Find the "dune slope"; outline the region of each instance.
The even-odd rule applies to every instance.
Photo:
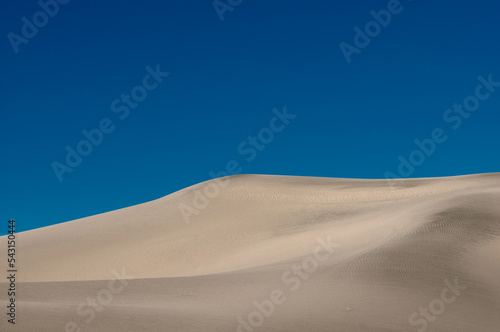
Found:
[[[397,180],[392,188],[383,180],[368,180],[256,175],[242,175],[205,182],[148,203],[18,234],[19,284],[18,324],[14,328],[2,320],[1,331],[184,331],[500,331],[500,174],[481,174],[457,177]],[[0,293],[6,294],[7,285],[3,279],[0,283]],[[2,308],[7,303],[2,295],[0,302]]]

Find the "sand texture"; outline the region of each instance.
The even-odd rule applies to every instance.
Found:
[[[396,180],[391,188],[384,180],[369,180],[259,175],[242,175],[201,183],[151,202],[18,234],[17,316],[15,325],[6,323],[7,278],[0,281],[1,331],[43,332],[84,331],[122,332],[134,331],[241,331],[381,332],[392,331],[500,332],[500,174],[480,174],[455,177]],[[6,271],[6,236],[0,238],[1,270]],[[190,210],[193,214],[187,219],[181,212]]]

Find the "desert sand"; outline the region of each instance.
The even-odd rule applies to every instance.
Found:
[[[204,182],[150,202],[106,213],[17,234],[18,250],[17,318],[15,326],[7,323],[6,309],[7,279],[0,280],[1,331],[43,332],[84,331],[122,332],[129,331],[331,331],[335,332],[442,331],[500,332],[500,174],[479,174],[455,177],[396,180],[391,188],[384,180],[371,180],[258,175],[241,175]],[[6,237],[0,237],[1,253],[6,253]],[[1,258],[0,268],[5,271],[5,259]]]

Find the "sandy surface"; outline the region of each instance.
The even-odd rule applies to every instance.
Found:
[[[0,331],[104,331],[108,332],[143,331],[353,331],[449,331],[500,332],[500,173],[455,177],[399,180],[390,188],[384,180],[366,180],[256,175],[243,175],[202,183],[148,203],[18,234],[18,296],[16,325],[7,324],[6,309],[2,309]],[[7,280],[0,280],[0,307],[6,308]],[[197,209],[188,219],[181,214],[181,209]],[[7,239],[1,237],[1,252],[5,253]],[[5,263],[2,257],[1,269],[5,271]]]

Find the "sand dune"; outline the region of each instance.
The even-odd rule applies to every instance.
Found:
[[[18,234],[19,290],[18,321],[14,328],[2,318],[0,331],[202,331],[500,331],[500,174],[481,174],[456,177],[397,180],[392,188],[383,180],[369,180],[253,175],[243,175],[205,182],[148,203]],[[6,294],[7,285],[3,279],[0,283],[0,294]],[[2,295],[0,305],[5,308],[7,303]]]

